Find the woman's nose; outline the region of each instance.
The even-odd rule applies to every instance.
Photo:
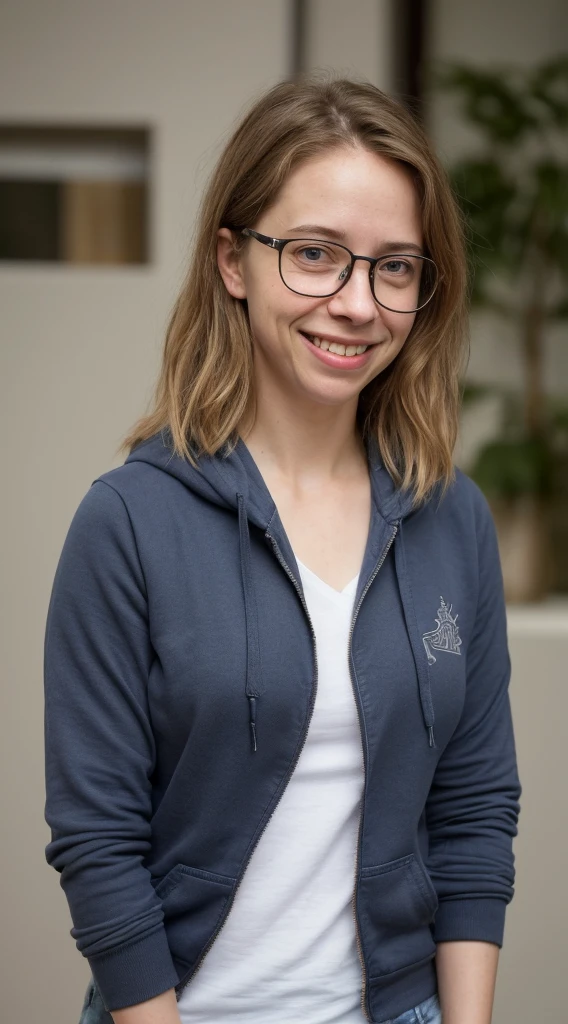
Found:
[[[379,313],[380,309],[373,296],[370,283],[368,262],[357,261],[353,267],[350,277],[340,290],[331,297],[328,302],[328,307],[331,314],[347,316],[355,322],[368,322],[375,319]]]

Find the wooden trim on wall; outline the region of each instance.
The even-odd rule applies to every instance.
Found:
[[[399,98],[407,104],[417,116],[422,116],[424,100],[424,90],[423,71],[426,55],[426,40],[430,5],[428,0],[391,0],[393,8],[394,44],[395,59],[394,66],[394,88]]]
[[[291,55],[290,59],[291,71],[291,77],[295,77],[307,70],[307,32],[308,6],[309,0],[291,0]]]

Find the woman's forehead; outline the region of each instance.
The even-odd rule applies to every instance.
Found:
[[[272,233],[281,231],[289,234],[299,228],[312,232],[314,227],[328,227],[326,235],[345,242],[354,229],[366,226],[374,237],[378,230],[393,238],[407,238],[419,244],[421,240],[421,225],[420,202],[410,171],[398,162],[359,148],[335,150],[310,158],[294,168],[285,182],[275,203],[268,212]]]

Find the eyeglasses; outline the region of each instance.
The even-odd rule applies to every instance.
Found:
[[[279,251],[279,275],[287,288],[297,294],[312,297],[329,297],[337,293],[350,278],[356,260],[366,260],[369,264],[369,282],[374,299],[380,306],[394,312],[407,313],[418,312],[433,298],[439,279],[438,270],[433,260],[428,257],[404,253],[389,253],[376,258],[356,255],[344,245],[319,239],[305,238],[279,239],[262,234],[245,227],[239,232]]]

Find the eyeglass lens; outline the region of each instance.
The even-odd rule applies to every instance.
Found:
[[[292,290],[305,295],[320,297],[333,294],[340,289],[349,270],[350,260],[349,254],[344,247],[319,240],[304,239],[288,241],[281,251],[281,273],[284,283]],[[411,312],[427,303],[436,289],[437,277],[435,264],[429,259],[411,255],[388,254],[375,265],[373,280],[376,300],[391,310],[401,312]]]

